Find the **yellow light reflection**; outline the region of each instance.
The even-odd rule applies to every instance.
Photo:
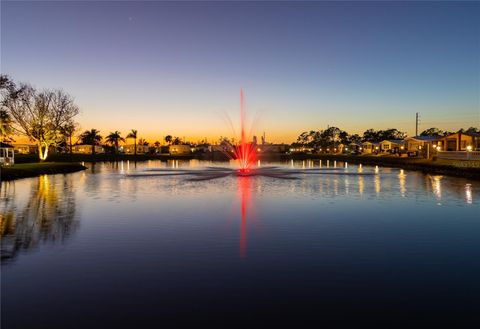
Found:
[[[399,180],[400,192],[402,197],[405,197],[406,191],[406,174],[405,174],[403,169],[401,169],[399,174],[398,176]]]
[[[472,204],[473,200],[471,184],[466,184],[465,187],[465,197],[467,204]]]

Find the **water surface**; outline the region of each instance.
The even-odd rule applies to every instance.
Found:
[[[285,180],[267,177],[229,177],[192,183],[181,176],[151,177],[126,177],[122,174],[161,167],[198,169],[210,165],[226,165],[193,161],[187,162],[128,162],[87,164],[89,170],[73,174],[46,176],[2,183],[0,205],[2,237],[2,328],[103,328],[127,325],[143,327],[149,321],[169,328],[193,321],[213,326],[268,325],[279,321],[298,326],[307,322],[320,324],[332,321],[392,325],[477,324],[480,305],[480,217],[480,182],[444,176],[432,176],[400,169],[347,166],[348,175],[338,175],[331,169],[317,175],[300,175],[298,180]],[[278,164],[287,168],[319,167],[319,161]],[[332,163],[328,166],[344,167],[343,163]]]

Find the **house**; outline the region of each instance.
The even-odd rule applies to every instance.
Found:
[[[287,153],[289,150],[289,145],[285,144],[260,144],[262,145],[257,145],[257,152],[260,153],[270,154],[275,153]]]
[[[33,154],[38,152],[38,146],[35,144],[15,144],[13,145],[14,151],[14,153],[21,154]]]
[[[169,148],[169,153],[172,155],[186,155],[191,154],[191,146],[189,145],[170,145]]]
[[[404,140],[385,140],[379,143],[379,145],[380,151],[384,153],[398,153],[405,148],[404,145],[405,144]]]
[[[315,150],[314,149],[313,147],[300,146],[297,146],[293,147],[292,145],[289,150],[290,153],[311,153]]]
[[[378,153],[379,149],[379,143],[366,141],[361,144],[360,150],[362,153],[367,154]]]
[[[471,150],[476,151],[480,150],[480,133],[462,133],[458,132],[458,133],[451,134],[443,137],[438,138],[437,147],[439,151],[464,151]]]
[[[1,142],[0,143],[0,165],[5,166],[13,165],[14,163],[14,149],[12,145]]]
[[[135,154],[135,144],[129,144],[127,145],[121,146],[120,149],[123,153],[128,154]],[[150,148],[149,147],[148,145],[143,145],[137,144],[136,147],[136,154],[143,154],[148,153]]]
[[[78,145],[74,145],[72,148],[72,153],[77,154],[92,154],[92,145],[85,144],[82,144]],[[101,146],[95,145],[95,154],[101,154],[105,153],[105,151],[103,147]]]
[[[361,144],[351,142],[353,143],[347,144],[349,145],[345,148],[345,152],[349,153],[353,153],[357,154],[357,153],[361,152],[362,147]]]
[[[413,153],[416,155],[423,155],[427,157],[435,150],[437,146],[437,142],[440,137],[432,136],[417,136],[413,137],[409,137],[405,139],[405,149],[409,154]]]

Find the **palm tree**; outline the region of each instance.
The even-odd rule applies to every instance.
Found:
[[[112,132],[105,138],[106,143],[108,143],[113,146],[115,146],[115,153],[119,152],[118,151],[119,143],[120,141],[125,142],[125,139],[121,137],[121,133],[118,131],[114,131],[116,132]]]
[[[71,122],[64,125],[61,130],[62,135],[68,139],[69,149],[69,153],[72,154],[72,138],[77,128],[77,126],[72,122]]]
[[[136,141],[137,139],[137,135],[138,131],[134,129],[132,129],[130,133],[127,136],[127,138],[133,138],[134,140],[134,154],[136,157],[137,153],[137,148],[136,144],[137,145]]]
[[[171,135],[167,135],[166,137],[165,135],[165,142],[169,144],[170,145],[172,141],[172,137]]]
[[[92,146],[92,155],[96,154],[95,153],[95,145],[99,145],[102,139],[102,137],[99,133],[99,131],[95,129],[91,129],[90,131],[88,130],[83,133],[80,137],[82,144],[87,144]]]
[[[140,138],[138,142],[138,145],[147,146],[149,145],[149,141],[148,143],[145,139],[141,138]]]

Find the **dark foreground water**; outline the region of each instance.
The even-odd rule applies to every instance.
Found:
[[[189,182],[182,176],[125,178],[120,173],[167,165],[151,161],[143,163],[109,163],[90,165],[89,171],[66,175],[47,176],[2,183],[0,205],[2,237],[1,298],[2,328],[84,328],[153,327],[174,328],[190,323],[190,327],[272,327],[275,322],[293,327],[335,327],[349,323],[352,329],[364,324],[384,327],[479,327],[480,317],[480,182],[392,169],[363,167],[360,172],[373,175],[339,175],[329,171],[319,175],[301,175],[299,180],[283,180],[266,177],[228,177],[209,181]],[[195,162],[188,163],[169,162],[168,167],[200,167],[207,164]],[[319,165],[306,161],[292,164],[299,168]],[[359,167],[351,165],[347,172],[358,173]]]

